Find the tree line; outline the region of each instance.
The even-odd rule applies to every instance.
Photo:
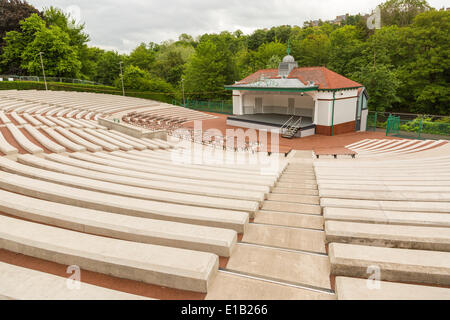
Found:
[[[183,85],[187,97],[193,99],[230,99],[230,92],[224,91],[224,85],[231,84],[261,69],[276,68],[290,45],[292,54],[300,66],[324,66],[366,86],[370,97],[370,110],[450,115],[449,59],[450,49],[450,11],[432,9],[425,0],[390,0],[380,5],[382,22],[382,29],[372,30],[367,27],[366,17],[359,15],[348,15],[340,24],[320,20],[318,25],[306,21],[303,26],[290,26],[286,25],[257,30],[248,36],[239,30],[233,32],[227,31],[215,34],[204,34],[195,38],[187,34],[181,34],[176,41],[170,40],[160,43],[141,43],[129,55],[89,46],[89,35],[84,32],[84,24],[77,24],[71,16],[57,8],[49,7],[40,12],[23,0],[0,0],[0,74],[39,75],[41,71],[39,53],[43,51],[46,72],[49,76],[85,79],[109,85],[121,86],[119,62],[123,62],[125,87],[129,90],[156,92],[178,98]]]

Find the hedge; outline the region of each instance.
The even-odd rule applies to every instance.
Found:
[[[117,87],[96,85],[76,84],[53,82],[48,82],[47,85],[49,90],[56,91],[68,91],[87,92],[109,94],[122,95],[122,91],[115,88]],[[0,90],[45,90],[45,85],[43,82],[23,81],[2,81],[0,84]],[[171,103],[174,97],[173,95],[133,90],[135,91],[126,92],[126,96],[140,98],[158,101],[167,103]]]

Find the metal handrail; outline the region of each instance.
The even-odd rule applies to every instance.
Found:
[[[286,121],[280,129],[280,132],[283,133],[284,131],[285,130],[290,126],[292,121],[294,120],[294,116],[293,116],[288,120]]]

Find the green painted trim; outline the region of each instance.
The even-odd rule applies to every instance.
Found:
[[[325,92],[327,91],[332,92],[340,91],[345,90],[356,90],[354,89],[364,88],[364,86],[360,86],[356,87],[341,88],[333,89],[318,89],[318,91]]]
[[[332,121],[331,132],[331,136],[335,135],[334,134],[334,120],[335,104],[335,99],[336,101],[335,96],[336,92],[333,92],[333,97],[332,114]]]
[[[301,92],[318,91],[318,87],[306,88],[286,88],[266,87],[241,87],[225,86],[226,91],[227,90],[246,91],[261,91],[282,92]]]

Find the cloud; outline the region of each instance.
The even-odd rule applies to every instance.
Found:
[[[171,39],[177,39],[181,33],[186,33],[196,36],[206,33],[218,32],[226,30],[233,31],[239,29],[246,33],[250,33],[256,29],[286,24],[302,26],[304,21],[319,19],[328,20],[344,14],[370,13],[382,0],[324,0],[318,1],[296,0],[162,0],[81,0],[77,1],[65,0],[28,0],[39,9],[50,6],[58,7],[74,14],[77,19],[86,24],[86,30],[91,38],[91,45],[107,49],[113,49],[122,52],[129,52],[141,42],[160,42]],[[446,4],[447,0],[429,1],[432,6],[440,8]]]

